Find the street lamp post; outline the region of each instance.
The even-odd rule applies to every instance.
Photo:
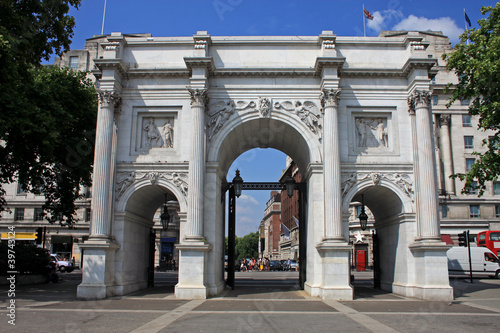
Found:
[[[361,211],[358,217],[359,219],[361,228],[363,231],[366,230],[367,225],[368,217],[365,211],[364,200],[364,196],[365,195],[361,194],[362,202]]]
[[[167,194],[165,194],[165,202],[163,207],[163,211],[161,215],[160,214],[161,225],[162,223],[162,228],[164,231],[168,229],[168,227],[170,220],[171,217],[169,213],[168,214],[167,199]]]

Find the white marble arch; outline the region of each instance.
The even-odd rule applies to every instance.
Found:
[[[225,285],[224,276],[222,245],[224,241],[224,206],[221,200],[221,185],[226,180],[231,181],[233,176],[226,174],[234,160],[244,152],[254,148],[273,148],[279,150],[293,158],[303,176],[303,181],[309,184],[308,193],[308,206],[319,208],[307,210],[308,228],[308,234],[315,239],[314,245],[308,246],[308,260],[320,262],[321,258],[314,247],[323,238],[323,187],[316,184],[321,182],[322,174],[310,172],[311,164],[317,164],[321,162],[320,142],[317,137],[311,132],[297,119],[285,114],[272,113],[271,118],[259,117],[257,112],[244,114],[227,122],[225,127],[214,137],[208,149],[207,160],[207,169],[205,187],[205,192],[216,193],[216,195],[205,196],[205,215],[204,233],[208,241],[212,246],[212,250],[207,253],[209,265],[206,284],[208,295],[217,295]],[[314,269],[307,271],[307,279],[314,277]],[[310,180],[317,186],[309,185]],[[207,192],[207,187],[213,189]],[[243,180],[246,175],[242,174]]]
[[[148,179],[141,179],[132,184],[117,201],[112,228],[112,234],[119,247],[116,251],[115,258],[114,281],[115,295],[124,295],[147,287],[147,269],[149,253],[148,249],[150,229],[153,225],[153,217],[158,208],[164,203],[165,193],[169,193],[170,201],[174,196],[179,203],[181,215],[186,210],[187,204],[184,196],[173,183],[160,177],[154,184]]]
[[[412,267],[416,266],[415,259],[409,247],[416,240],[418,235],[413,201],[406,193],[394,183],[383,178],[375,185],[370,178],[357,183],[348,191],[343,199],[343,212],[347,213],[351,200],[361,201],[360,193],[364,195],[364,203],[373,213],[375,220],[375,227],[379,240],[381,289],[411,297],[415,282]],[[344,221],[344,227],[348,229],[348,221]]]

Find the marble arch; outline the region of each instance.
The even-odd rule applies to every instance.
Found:
[[[116,33],[95,38],[96,55],[93,74],[100,83],[92,196],[92,220],[89,239],[80,247],[85,251],[82,283],[77,287],[80,298],[101,298],[128,293],[143,287],[143,267],[129,266],[127,248],[134,248],[133,258],[144,258],[146,232],[151,224],[154,206],[161,203],[166,189],[178,198],[181,211],[179,239],[179,280],[174,293],[180,299],[200,299],[219,294],[225,287],[223,272],[223,251],[224,229],[222,223],[221,186],[231,162],[244,151],[256,147],[273,147],[286,153],[296,160],[308,187],[307,214],[307,274],[304,288],[310,295],[328,299],[353,299],[353,290],[350,281],[350,260],[351,246],[348,242],[346,207],[356,193],[376,191],[388,199],[375,202],[374,197],[367,199],[373,210],[390,211],[387,215],[377,213],[383,223],[378,225],[387,245],[383,251],[391,258],[393,275],[385,279],[386,288],[405,295],[434,300],[451,300],[453,295],[448,279],[446,252],[448,248],[440,239],[435,170],[430,87],[437,63],[425,33],[413,32],[366,38],[338,37],[329,30],[316,36],[242,37],[219,37],[200,31],[191,37],[156,37]]]

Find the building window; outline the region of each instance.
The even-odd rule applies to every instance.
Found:
[[[441,218],[447,218],[448,216],[448,209],[447,205],[441,205]]]
[[[17,194],[26,194],[27,192],[23,187],[21,183],[18,183],[17,186]]]
[[[462,123],[463,127],[472,127],[471,118],[471,116],[469,115],[462,115]]]
[[[438,96],[432,96],[432,105],[438,105]]]
[[[23,221],[24,219],[24,208],[16,208],[15,211],[15,217],[14,215],[15,221]]]
[[[470,205],[470,218],[479,218],[480,216],[480,206],[478,205]]]
[[[498,205],[496,205],[495,208],[495,214],[496,218],[500,218],[500,206]]]
[[[39,221],[43,220],[43,209],[41,208],[35,208],[34,213],[34,221]]]
[[[500,195],[500,182],[493,182],[493,194],[496,195]]]
[[[78,69],[78,56],[70,56],[69,63],[69,68],[72,69]]]
[[[466,172],[467,172],[471,171],[472,167],[473,163],[474,165],[475,159],[473,158],[466,158]]]
[[[473,181],[470,186],[468,190],[468,194],[473,194],[477,195],[478,191],[477,190],[477,181]]]
[[[473,149],[474,147],[474,143],[473,136],[464,136],[464,147],[467,149]]]
[[[468,106],[470,104],[470,100],[468,99],[461,99],[460,101],[460,105],[463,106]]]

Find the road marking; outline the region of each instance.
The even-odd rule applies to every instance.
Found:
[[[345,315],[351,319],[362,325],[369,330],[373,332],[379,333],[392,332],[400,332],[374,319],[355,310],[336,301],[328,300],[324,300],[323,302],[328,305]]]
[[[470,302],[462,302],[461,304],[476,308],[485,310],[490,311],[497,313],[500,313],[500,309],[496,308],[495,308],[488,306],[477,304]],[[490,301],[491,301],[491,299],[487,299]],[[476,299],[473,301],[477,301]]]
[[[161,330],[197,307],[205,302],[205,300],[192,300],[175,309],[176,310],[169,311],[163,315],[138,328],[131,332],[136,333],[144,333],[157,332]]]

